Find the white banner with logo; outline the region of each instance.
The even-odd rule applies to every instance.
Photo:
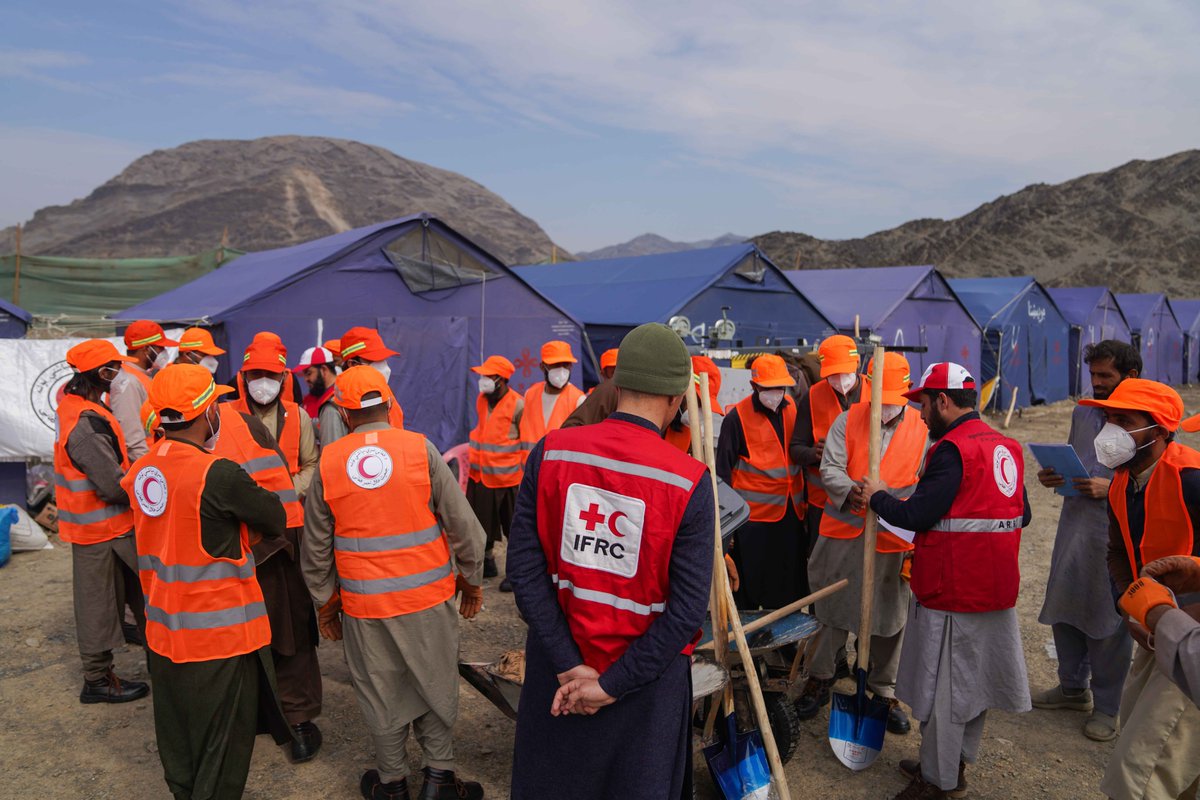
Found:
[[[0,359],[9,377],[0,383],[0,460],[20,460],[35,457],[52,458],[55,438],[56,409],[64,387],[74,373],[65,360],[66,350],[85,339],[0,339]],[[125,343],[119,338],[111,338],[111,342],[123,353]]]

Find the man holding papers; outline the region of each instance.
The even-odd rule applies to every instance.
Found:
[[[1093,442],[1105,423],[1104,409],[1079,404],[1074,411],[1068,440],[1090,477],[1072,481],[1078,494],[1064,497],[1044,602],[1038,621],[1051,627],[1057,652],[1059,685],[1033,695],[1032,703],[1037,708],[1091,712],[1082,729],[1088,738],[1101,742],[1115,740],[1122,688],[1131,664],[1132,640],[1113,602],[1106,558],[1109,535],[1107,493],[1113,471],[1098,462]],[[1083,357],[1089,366],[1094,399],[1107,400],[1122,380],[1138,377],[1143,363],[1136,349],[1127,343],[1110,340],[1087,346]],[[1038,471],[1039,482],[1050,489],[1064,486],[1064,477],[1049,466]]]

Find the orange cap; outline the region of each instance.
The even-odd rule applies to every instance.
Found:
[[[497,375],[505,379],[510,378],[515,371],[514,365],[505,357],[498,355],[492,355],[487,358],[482,365],[473,367],[472,366],[471,370],[481,375]]]
[[[366,365],[359,365],[348,369],[336,377],[334,400],[336,405],[349,409],[362,409],[381,405],[392,398],[392,393],[382,373],[373,367]],[[363,396],[373,391],[381,396],[363,401]]]
[[[577,363],[577,359],[574,356],[569,343],[557,340],[552,340],[543,344],[541,348],[541,362],[548,365],[552,364],[569,363]]]
[[[1187,432],[1195,432],[1200,431],[1200,414],[1198,414],[1187,418],[1182,421],[1180,427]]]
[[[157,323],[147,320],[139,320],[130,324],[126,329],[124,335],[124,340],[127,350],[136,350],[153,345],[164,347],[173,347],[178,345],[179,343],[166,337],[162,327]]]
[[[398,355],[397,351],[392,350],[385,345],[377,329],[362,327],[354,327],[347,331],[340,339],[340,346],[339,357],[343,359],[360,358],[370,362],[377,362]]]
[[[341,350],[340,339],[332,339],[324,342],[323,346],[332,353],[335,357],[340,358]]]
[[[114,361],[131,362],[137,359],[121,354],[111,342],[103,339],[90,339],[71,347],[66,354],[66,360],[69,365],[79,372],[87,372]]]
[[[901,353],[886,351],[884,355],[883,386],[883,392],[882,403],[886,405],[907,405],[909,401],[905,394],[911,387],[911,371],[909,362]],[[870,394],[871,377],[874,373],[874,359],[870,358],[862,396],[864,401],[869,402]]]
[[[860,363],[860,358],[855,341],[847,335],[835,335],[827,338],[820,343],[818,350],[818,356],[821,363],[820,377],[825,378],[835,374],[853,373],[857,371]]]
[[[615,368],[617,363],[618,348],[613,348],[605,351],[600,358],[600,369]]]
[[[253,343],[245,350],[241,371],[260,370],[277,373],[286,371],[286,351],[282,349],[281,345],[265,340],[261,340]]]
[[[1145,379],[1129,378],[1122,381],[1105,401],[1092,398],[1080,400],[1079,405],[1111,409],[1136,411],[1148,414],[1156,423],[1171,432],[1175,432],[1179,428],[1184,412],[1184,405],[1179,393],[1165,384]]]
[[[751,370],[751,382],[761,387],[767,388],[788,387],[796,385],[788,370],[785,361],[779,356],[771,354],[763,354],[754,359]]]
[[[206,329],[192,326],[184,331],[178,344],[180,352],[199,352],[205,355],[215,356],[227,353],[224,349],[217,347],[214,342],[211,332]]]
[[[149,394],[149,402],[162,421],[187,421],[199,416],[222,395],[232,392],[232,387],[215,384],[212,376],[205,367],[193,364],[171,364],[158,372],[153,379]]]
[[[140,418],[143,429],[147,437],[152,437],[154,431],[158,426],[159,420],[158,415],[150,401],[146,400],[143,404],[140,410]]]
[[[722,381],[720,370],[713,360],[707,356],[693,355],[691,359],[693,372],[697,374],[703,372],[709,376],[709,392],[712,410],[719,415],[725,413],[717,401]]]

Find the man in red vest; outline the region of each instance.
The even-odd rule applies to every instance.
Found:
[[[154,322],[146,320],[132,322],[123,335],[129,360],[124,364],[121,371],[113,381],[109,393],[109,404],[115,417],[121,425],[130,459],[135,460],[145,453],[148,446],[138,421],[142,404],[147,400],[151,378],[154,372],[166,366],[169,360],[167,348],[178,346],[179,342],[167,338],[161,326]]]
[[[392,427],[388,420],[391,393],[381,372],[362,365],[350,367],[337,378],[335,397],[350,433],[325,448],[306,503],[302,557],[305,580],[319,612],[322,635],[334,641],[345,635],[345,655],[355,693],[374,745],[377,768],[363,774],[359,789],[366,800],[408,800],[406,743],[411,727],[426,759],[419,800],[478,800],[484,796],[480,784],[459,779],[454,772],[453,729],[458,713],[458,625],[453,602],[456,592],[463,596],[458,613],[470,620],[482,607],[482,562],[485,537],[453,475],[436,448],[420,434]]]
[[[862,497],[884,522],[915,532],[911,585],[913,599],[905,629],[896,692],[921,722],[920,760],[902,760],[900,769],[911,781],[895,800],[934,800],[966,793],[965,764],[977,760],[987,710],[1028,711],[1031,707],[1019,626],[1015,608],[1020,583],[1019,554],[1021,531],[1031,518],[1025,486],[1021,445],[984,424],[975,410],[978,398],[974,378],[960,365],[944,361],[928,367],[919,385],[904,396],[921,404],[921,416],[934,443],[928,452],[924,474],[907,500],[893,495],[885,482],[864,479]]]
[[[1167,556],[1200,556],[1200,453],[1174,440],[1183,416],[1184,404],[1176,390],[1155,381],[1132,378],[1122,381],[1106,399],[1082,399],[1079,404],[1103,409],[1106,423],[1095,439],[1095,453],[1100,463],[1114,470],[1108,496],[1109,514],[1108,569],[1116,593],[1127,593],[1146,564]],[[1121,701],[1120,733],[1100,787],[1107,796],[1119,800],[1139,800],[1146,798],[1194,798],[1200,785],[1200,711],[1169,678],[1155,668],[1154,644],[1141,624],[1126,616],[1126,625],[1138,646]],[[1180,596],[1180,605],[1198,601],[1200,594]]]
[[[752,394],[729,408],[721,426],[716,456],[716,474],[748,501],[751,519],[737,531],[730,551],[741,583],[737,595],[739,606],[751,609],[783,607],[809,593],[807,570],[808,545],[802,522],[804,511],[803,478],[800,466],[790,459],[788,448],[797,419],[796,406],[786,390],[794,383],[781,356],[766,354],[755,359],[750,369]]]
[[[303,501],[317,467],[318,453],[310,417],[298,405],[281,396],[283,388],[291,378],[282,346],[263,339],[246,348],[240,374],[245,395],[220,406],[224,434],[214,450],[218,456],[238,462],[260,486],[274,492],[284,503],[287,525],[283,543],[256,544],[254,551],[272,630],[272,648],[281,706],[295,734],[289,755],[295,763],[307,762],[319,752],[323,736],[313,721],[321,713],[323,688],[316,649],[319,642],[315,616],[297,561],[304,522]]]
[[[469,476],[466,495],[487,536],[483,578],[497,577],[498,571],[494,556],[494,544],[508,536],[518,487],[523,474],[521,441],[519,431],[524,408],[524,400],[519,393],[509,387],[509,381],[516,367],[504,356],[494,355],[487,358],[482,365],[470,368],[479,376],[476,404],[477,424],[470,434],[469,449]],[[511,591],[511,585],[505,577],[499,587],[502,592]]]
[[[529,626],[526,644],[526,670],[517,722],[511,792],[513,800],[545,800],[549,798],[642,800],[692,797],[690,655],[705,613],[712,572],[714,512],[711,484],[702,464],[662,440],[663,429],[675,416],[691,377],[691,362],[681,338],[666,326],[656,323],[638,326],[622,340],[614,382],[620,394],[617,411],[602,423],[549,432],[529,455],[509,545],[508,570],[520,611]]]
[[[835,655],[844,649],[849,632],[859,633],[862,591],[863,535],[866,508],[860,484],[869,470],[870,404],[861,401],[839,416],[828,432],[821,467],[823,482],[828,498],[818,539],[809,561],[810,582],[815,591],[849,577],[850,587],[817,604],[815,616],[825,625],[805,691],[796,704],[801,719],[811,718],[828,702],[836,674]],[[905,735],[910,729],[910,722],[894,696],[903,633],[911,595],[902,571],[906,555],[912,551],[912,545],[885,531],[880,531],[877,547],[872,642],[868,681],[873,693],[889,702],[888,731]],[[909,362],[899,353],[887,352],[883,375],[883,408],[881,452],[881,477],[896,497],[907,497],[915,490],[928,444],[928,431],[917,409],[910,407],[904,394],[911,386]],[[874,367],[872,358],[865,382],[869,386]]]
[[[84,685],[79,700],[84,703],[125,702],[142,698],[150,691],[146,683],[120,680],[113,670],[112,650],[131,638],[122,631],[121,621],[126,601],[134,611],[139,628],[144,625],[142,596],[136,580],[137,561],[129,499],[120,482],[130,466],[121,425],[102,399],[129,356],[122,356],[107,340],[95,339],[79,343],[67,351],[66,361],[77,373],[68,381],[57,409],[57,433],[53,455],[60,538],[71,545],[73,590],[77,640],[83,665]]]
[[[222,431],[216,400],[230,388],[215,385],[211,374],[200,365],[168,365],[155,377],[149,396],[166,436],[131,466],[122,484],[132,500],[140,575],[146,598],[148,666],[154,689],[154,715],[157,746],[169,792],[180,798],[240,798],[245,787],[257,731],[269,730],[279,745],[290,739],[272,691],[274,675],[269,648],[271,632],[251,550],[251,533],[266,543],[282,541],[286,516],[276,495],[257,486],[238,465],[215,456],[211,450]]]

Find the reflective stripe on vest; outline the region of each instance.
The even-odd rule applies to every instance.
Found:
[[[902,417],[892,429],[880,462],[880,480],[890,487],[888,492],[899,499],[906,499],[914,493],[919,479],[919,471],[929,433],[916,409],[905,407]],[[851,481],[860,482],[869,472],[870,403],[859,401],[847,410],[845,418],[845,449],[846,455],[845,474]],[[820,523],[820,535],[840,539],[853,539],[861,535],[865,525],[865,511],[857,513],[838,507],[829,496]],[[913,549],[912,545],[884,529],[879,528],[876,550],[881,553],[906,552]]]
[[[255,439],[246,420],[232,402],[217,406],[221,416],[221,434],[213,454],[234,461],[261,487],[276,494],[284,505],[287,528],[303,527],[304,522],[303,506],[295,489],[291,472],[278,452],[259,444]]]
[[[1023,517],[991,519],[944,518],[930,528],[931,531],[955,531],[979,533],[1008,533],[1021,528]]]
[[[67,443],[85,411],[94,414],[106,421],[112,430],[117,450],[114,454],[120,462],[122,471],[128,471],[129,465],[122,429],[114,415],[104,406],[75,395],[68,394],[63,396],[57,410],[58,432],[54,448],[56,503],[58,507],[59,533],[63,541],[80,546],[102,543],[129,533],[133,529],[134,519],[128,504],[110,504],[100,498],[95,485],[86,474],[77,468],[67,452]]]
[[[218,660],[253,652],[271,643],[271,633],[262,591],[258,583],[246,525],[240,525],[240,558],[213,558],[202,544],[200,507],[208,473],[217,456],[186,443],[166,439],[152,445],[148,453],[136,462],[121,482],[133,501],[139,574],[146,600],[146,636],[148,649],[176,663]]]
[[[470,434],[468,449],[469,478],[490,488],[505,488],[518,486],[523,476],[523,452],[519,436],[515,439],[509,438],[518,404],[522,401],[520,395],[511,389],[490,409],[486,397],[478,394],[476,401],[477,424]]]
[[[1177,442],[1171,442],[1157,464],[1144,491],[1144,521],[1143,534],[1136,549],[1129,525],[1126,496],[1129,479],[1129,470],[1115,470],[1107,499],[1121,531],[1132,575],[1139,575],[1143,566],[1159,558],[1176,555],[1196,555],[1197,543],[1194,539],[1193,523],[1184,501],[1180,473],[1182,469],[1200,469],[1200,453]]]
[[[751,520],[757,522],[775,522],[784,518],[789,500],[801,517],[803,508],[803,479],[800,467],[792,463],[786,446],[781,442],[771,419],[755,409],[752,395],[735,404],[748,455],[739,458],[732,471],[731,485],[749,505]],[[790,442],[796,418],[796,407],[790,397],[786,397],[781,408],[784,442]]]
[[[813,443],[827,438],[829,429],[843,410],[837,391],[826,380],[822,379],[810,387],[808,394]],[[809,507],[824,509],[828,499],[818,465],[806,468],[807,498]]]
[[[625,461],[585,452],[556,449],[545,449],[543,461],[561,461],[587,465],[623,474],[657,481],[688,490],[693,489],[694,483],[684,476],[643,464]]]
[[[320,464],[322,489],[334,519],[334,552],[344,611],[355,618],[388,618],[429,609],[453,597],[455,585],[448,542],[430,507],[431,489],[426,438],[413,432],[389,428],[351,433],[325,447]],[[386,481],[377,485],[365,477],[352,479],[348,470],[353,459],[373,458],[376,470],[391,469]]]
[[[667,607],[665,602],[660,603],[644,604],[606,592],[584,588],[576,586],[569,581],[555,574],[550,576],[555,586],[570,593],[576,598],[609,606],[616,609],[644,616],[663,613]]]

